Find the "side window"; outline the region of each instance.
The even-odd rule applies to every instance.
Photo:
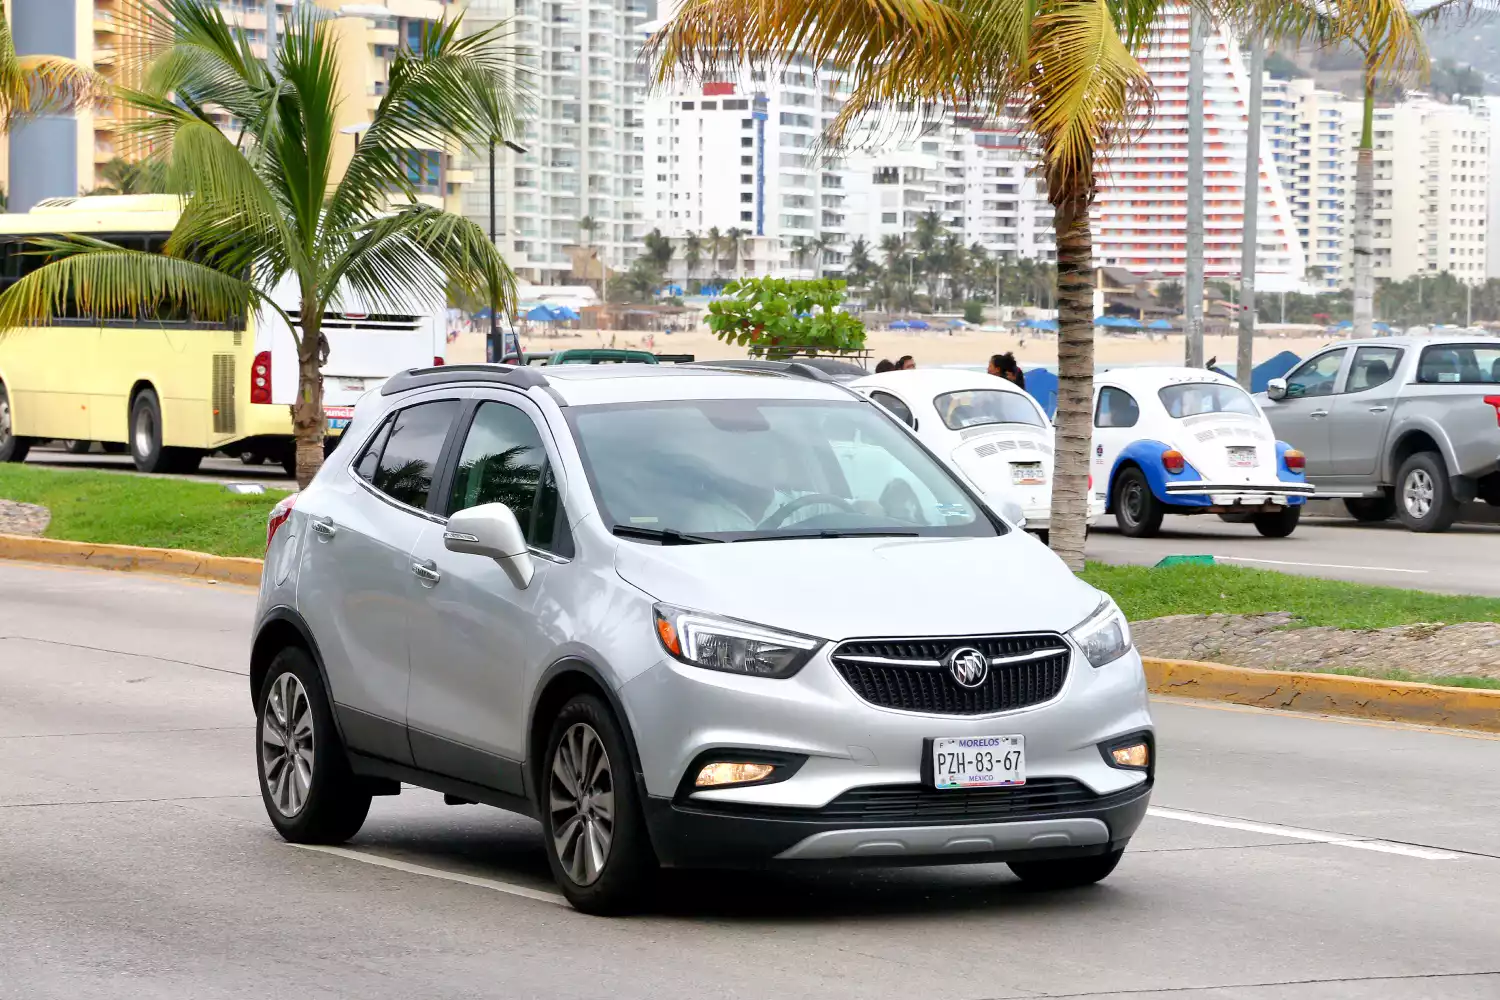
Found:
[[[1456,344],[1428,347],[1423,350],[1418,367],[1418,381],[1424,383],[1500,383],[1500,346],[1469,344]]]
[[[1139,419],[1140,413],[1137,401],[1126,391],[1113,387],[1104,387],[1101,391],[1094,418],[1094,426],[1101,428],[1126,428],[1135,426]]]
[[[447,509],[449,514],[482,504],[500,502],[511,508],[531,545],[570,555],[570,547],[558,537],[566,532],[566,519],[560,516],[560,502],[557,486],[539,433],[532,419],[524,412],[505,403],[485,402],[477,409],[460,454]]]
[[[394,414],[388,433],[382,430],[383,446],[370,480],[373,486],[396,501],[418,509],[426,508],[439,455],[460,404],[455,399],[413,405]]]
[[[1330,395],[1334,393],[1338,373],[1347,349],[1341,348],[1312,358],[1293,371],[1287,378],[1287,398],[1295,398]]]
[[[1346,392],[1358,392],[1374,388],[1389,382],[1393,377],[1402,355],[1401,349],[1393,347],[1362,347],[1357,349],[1348,380]]]
[[[375,475],[383,449],[395,419],[395,414],[384,420],[377,433],[371,440],[355,464],[354,471],[361,479],[373,484]]]
[[[912,429],[916,429],[917,422],[908,406],[896,396],[886,392],[875,391],[871,393],[871,399],[888,411]]]

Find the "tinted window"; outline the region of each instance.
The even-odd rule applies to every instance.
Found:
[[[897,397],[889,393],[876,391],[871,394],[871,399],[891,413],[908,426],[915,429],[917,425],[916,421],[911,411],[904,402]]]
[[[391,416],[386,419],[380,427],[378,432],[369,443],[355,465],[355,471],[358,476],[368,482],[373,483],[381,454],[395,418]]]
[[[1390,381],[1393,377],[1402,354],[1400,349],[1392,347],[1362,347],[1357,350],[1348,380],[1346,392],[1357,392],[1377,387]]]
[[[1101,391],[1095,414],[1094,425],[1101,428],[1125,428],[1134,426],[1139,420],[1139,404],[1127,391],[1113,387],[1105,387]]]
[[[1452,383],[1487,384],[1500,383],[1500,345],[1455,344],[1428,347],[1423,350],[1418,367],[1418,381],[1425,383]]]
[[[449,513],[488,503],[504,503],[512,510],[531,545],[557,551],[560,503],[557,488],[539,432],[531,418],[514,406],[488,401],[477,409],[459,458],[448,505]]]
[[[952,430],[991,424],[1012,423],[1045,426],[1044,421],[1029,397],[1021,393],[987,389],[946,393],[935,397],[934,404],[945,425]]]
[[[1182,418],[1209,413],[1233,413],[1257,416],[1259,412],[1248,394],[1237,386],[1214,383],[1182,383],[1163,387],[1157,393],[1169,415],[1175,418]]]
[[[1346,350],[1342,348],[1313,358],[1296,369],[1288,376],[1286,397],[1291,398],[1310,396],[1319,396],[1333,394],[1337,376]]]
[[[373,486],[393,499],[418,509],[425,509],[440,453],[451,424],[459,409],[458,401],[445,400],[411,406],[396,414],[371,480]]]

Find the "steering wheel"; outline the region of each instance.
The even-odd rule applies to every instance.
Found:
[[[837,506],[850,513],[858,513],[857,508],[847,500],[825,493],[811,493],[794,498],[773,511],[757,525],[757,529],[773,528],[782,525],[791,514],[806,507],[827,504]]]

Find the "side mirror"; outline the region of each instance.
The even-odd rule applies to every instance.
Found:
[[[450,517],[442,538],[448,551],[484,556],[494,559],[518,589],[527,589],[534,575],[534,564],[523,532],[513,512],[504,503],[487,503],[460,511]]]
[[[1278,401],[1284,399],[1287,394],[1287,381],[1283,378],[1276,378],[1268,381],[1267,386],[1267,395],[1269,399]]]

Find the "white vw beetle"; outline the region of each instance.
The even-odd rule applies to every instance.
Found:
[[[1164,515],[1212,513],[1253,523],[1262,536],[1285,537],[1295,531],[1305,499],[1315,490],[1304,478],[1305,456],[1276,438],[1270,424],[1249,395],[1232,380],[1211,370],[1169,367],[1135,367],[1103,371],[1095,377],[1092,482],[1096,500],[1106,502],[1123,535],[1144,538],[1158,533]]]
[[[1016,501],[1024,512],[1027,530],[1045,535],[1049,528],[1053,464],[1054,430],[1049,418],[1033,397],[1006,379],[975,371],[930,368],[887,372],[853,380],[849,386],[884,407],[913,430],[920,440],[983,493]],[[1103,499],[1096,499],[1090,484],[1089,522],[1103,512]]]

